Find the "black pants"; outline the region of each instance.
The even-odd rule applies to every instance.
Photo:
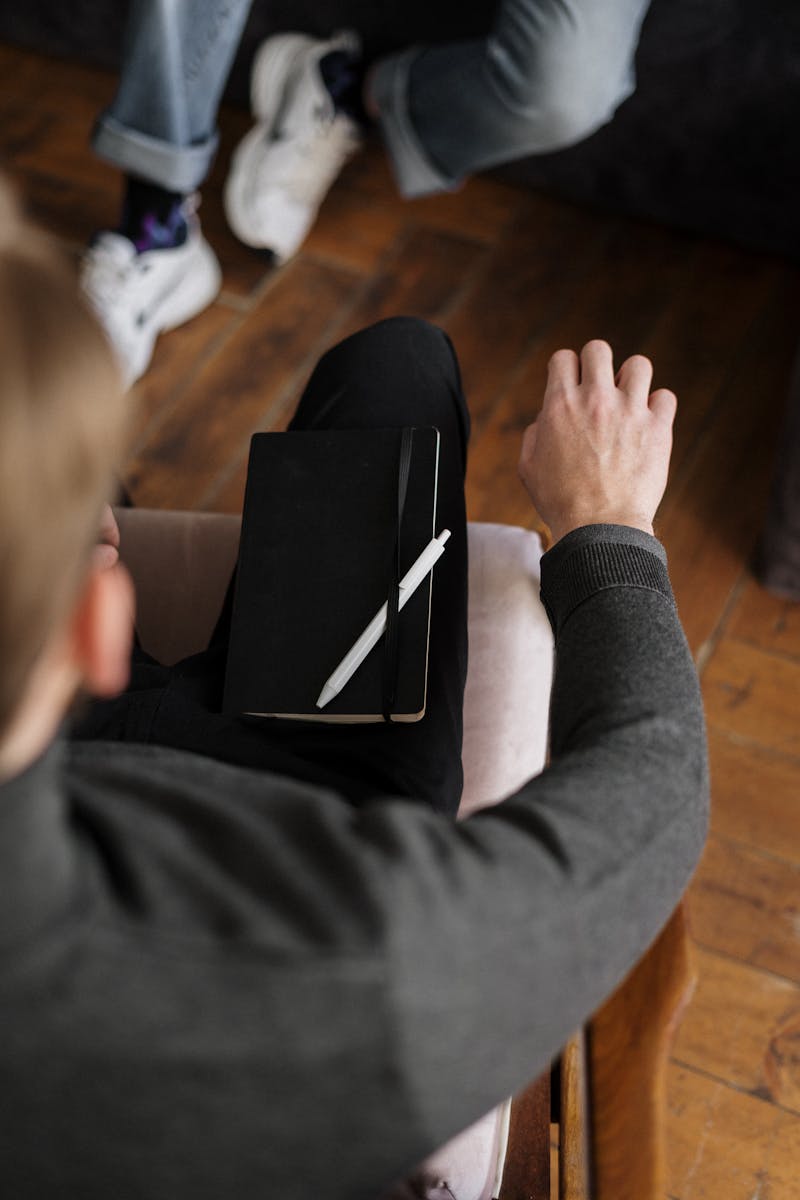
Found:
[[[220,708],[230,617],[231,589],[208,649],[167,669],[137,648],[134,652],[130,685],[124,694],[111,701],[94,702],[73,728],[73,737],[156,743],[336,788],[355,802],[376,795],[400,795],[426,802],[439,811],[455,816],[461,793],[462,705],[467,663],[467,548],[464,485],[469,419],[452,344],[442,331],[416,318],[393,318],[368,328],[337,345],[320,360],[299,403],[291,430],[434,425],[441,432],[436,529],[449,528],[452,536],[435,570],[431,622],[426,715],[417,723],[344,726],[223,715]]]

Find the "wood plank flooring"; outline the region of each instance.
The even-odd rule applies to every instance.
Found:
[[[538,410],[547,358],[558,347],[606,336],[620,357],[639,350],[654,357],[657,385],[672,386],[681,400],[671,477],[660,520],[682,616],[702,674],[711,743],[714,811],[708,848],[688,897],[701,981],[677,1042],[670,1076],[669,1193],[672,1200],[794,1200],[800,1192],[800,609],[766,595],[753,580],[748,567],[762,517],[791,359],[800,338],[800,272],[782,261],[646,224],[608,217],[483,178],[452,195],[406,204],[397,199],[380,147],[372,145],[343,173],[299,257],[280,271],[237,243],[225,227],[220,195],[231,147],[247,126],[245,113],[224,111],[221,122],[223,151],[203,195],[202,220],[224,268],[224,290],[216,303],[193,322],[160,341],[150,372],[136,389],[134,436],[125,480],[139,505],[240,510],[248,438],[253,429],[283,428],[318,355],[345,333],[392,312],[416,313],[443,324],[455,341],[475,421],[467,492],[471,518],[538,526],[515,472],[521,432]],[[114,91],[111,76],[0,46],[0,154],[34,212],[76,255],[92,231],[114,222],[120,189],[116,173],[95,160],[86,145],[93,117]]]

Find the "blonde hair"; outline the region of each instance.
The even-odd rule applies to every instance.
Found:
[[[98,529],[103,503],[110,497],[125,430],[125,409],[119,375],[104,336],[82,299],[73,273],[46,237],[26,221],[8,184],[0,178],[0,741],[7,730],[40,654],[77,597]]]

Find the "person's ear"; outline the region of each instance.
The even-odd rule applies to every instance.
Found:
[[[98,697],[114,696],[124,689],[129,679],[131,645],[133,633],[134,591],[130,575],[121,562],[109,568],[98,563],[91,568],[74,612],[71,630],[71,653],[86,690]]]

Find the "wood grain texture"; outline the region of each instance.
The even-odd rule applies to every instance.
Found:
[[[665,1190],[667,1151],[664,1137],[666,1113],[666,1071],[672,1040],[691,993],[695,977],[683,908],[678,909],[650,949],[591,1021],[589,1038],[591,1105],[593,1200],[660,1200]]]
[[[558,1170],[558,1200],[591,1200],[592,1194],[590,1131],[590,1116],[589,1066],[585,1033],[581,1031],[572,1037],[562,1053],[560,1069],[560,1119]]]
[[[780,753],[800,756],[800,663],[765,651],[746,643],[724,638],[718,646],[703,675],[703,690],[709,725],[735,736],[751,739]]]
[[[486,249],[462,237],[421,228],[413,228],[407,231],[371,278],[343,327],[342,337],[376,321],[400,314],[417,316],[443,325],[448,311],[468,287],[474,274],[487,259]]]
[[[160,425],[209,359],[221,350],[225,339],[242,323],[242,315],[224,304],[216,303],[206,309],[193,320],[175,330],[169,338],[162,337],[157,342],[150,368],[131,391],[132,425],[130,435],[130,449],[132,453],[146,441],[153,441]]]
[[[375,204],[363,207],[354,205],[346,192],[336,189],[327,196],[318,218],[304,246],[304,253],[366,273],[378,268],[384,255],[389,251],[403,230],[405,222],[404,214],[398,207]]]
[[[476,433],[491,413],[531,344],[561,305],[566,304],[574,292],[575,282],[586,275],[609,232],[608,223],[574,209],[539,197],[531,197],[522,214],[509,228],[482,273],[476,276],[468,293],[446,324],[456,347]]]
[[[644,353],[654,330],[667,313],[675,311],[677,301],[689,288],[696,272],[697,244],[693,239],[646,225],[623,224],[609,230],[600,259],[586,259],[567,296],[554,290],[547,298],[550,320],[497,407],[524,414],[531,398],[542,392],[548,358],[556,349],[566,346],[578,351],[588,341],[599,337],[611,343],[617,366],[633,353]],[[667,386],[668,375],[657,358],[655,386]]]
[[[800,604],[772,596],[752,578],[748,578],[744,590],[730,624],[728,631],[731,637],[753,644],[764,650],[800,659]]]
[[[795,863],[800,863],[800,758],[776,754],[773,750],[752,741],[742,741],[712,726],[709,731],[712,796],[712,829],[723,836],[734,839]]]
[[[739,961],[771,971],[800,984],[800,863],[788,863],[736,842],[712,836],[688,893],[688,909],[694,938],[705,947],[721,952]]]
[[[550,1075],[549,1070],[512,1101],[508,1153],[505,1162],[499,1200],[550,1200]]]
[[[800,1121],[768,1103],[689,1070],[672,1065],[668,1073],[669,1104],[667,1134],[670,1151],[666,1194],[674,1200],[800,1200]]]
[[[409,227],[421,227],[467,238],[488,246],[497,244],[515,217],[526,205],[525,193],[515,187],[485,178],[472,179],[467,186],[452,191],[408,201],[402,199],[396,189],[390,165],[379,138],[369,136],[364,147],[348,164],[337,182],[336,191],[346,195],[349,205],[362,213],[378,206],[398,213]]]
[[[800,985],[701,948],[697,948],[698,982],[692,1005],[681,1025],[674,1048],[674,1056],[677,1061],[800,1115]]]
[[[95,230],[106,227],[116,218],[120,189],[119,174],[90,154],[89,137],[97,113],[110,102],[116,84],[112,74],[5,47],[1,70],[3,83],[0,94],[0,153],[4,169],[21,189],[30,212],[49,229],[72,242],[83,245]]]

